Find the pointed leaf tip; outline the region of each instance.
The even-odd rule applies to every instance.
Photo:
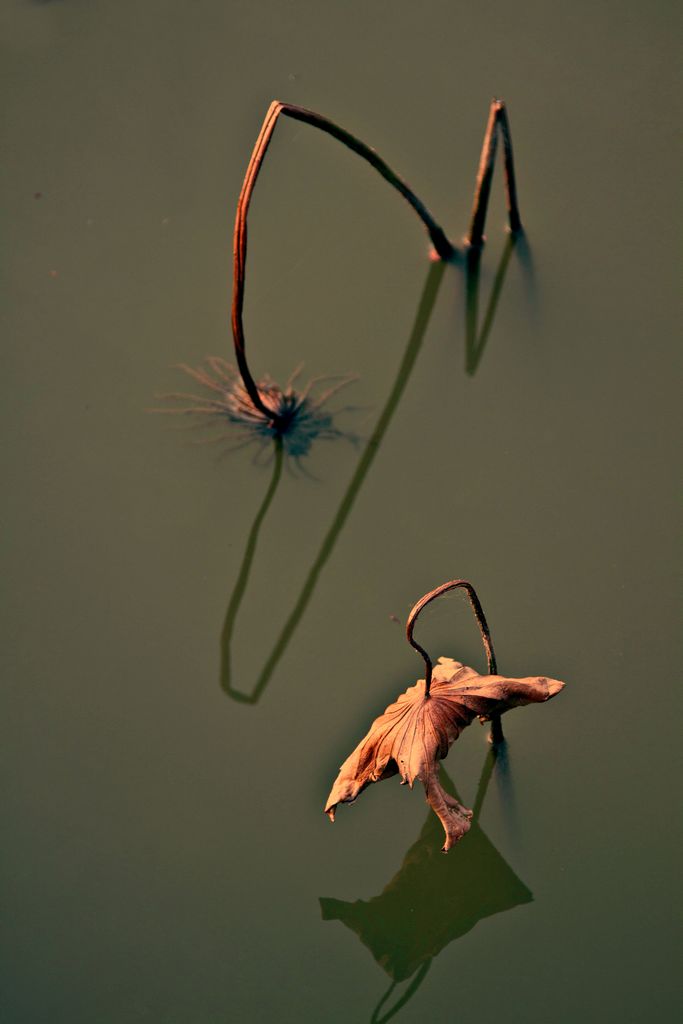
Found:
[[[549,699],[556,695],[564,689],[565,683],[561,681],[553,679],[548,679],[546,680],[548,691],[548,699]]]

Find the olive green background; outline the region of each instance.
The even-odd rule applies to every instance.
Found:
[[[4,168],[3,549],[4,1020],[11,1024],[367,1023],[392,978],[350,928],[322,917],[319,898],[349,903],[378,897],[426,826],[419,871],[402,881],[399,910],[381,942],[428,947],[463,891],[459,852],[441,858],[421,793],[387,782],[370,790],[332,826],[320,812],[338,766],[383,707],[418,676],[422,667],[398,626],[421,593],[456,575],[472,579],[487,612],[502,673],[551,675],[568,681],[557,700],[508,715],[509,765],[493,772],[478,822],[519,898],[444,944],[395,1020],[528,1024],[674,1020],[674,910],[680,863],[674,842],[680,677],[675,639],[674,443],[678,424],[676,282],[676,5],[664,2],[303,2],[72,0],[42,4],[7,0],[2,9],[5,164]],[[465,374],[464,274],[446,267],[412,375],[299,623],[258,705],[237,704],[221,690],[219,638],[226,608],[273,465],[249,449],[225,456],[148,410],[185,383],[174,364],[230,353],[231,221],[244,170],[267,106],[273,97],[315,108],[359,135],[403,174],[455,239],[465,232],[490,96],[508,101],[529,254],[513,251],[479,371]],[[254,373],[282,380],[303,360],[305,377],[351,371],[361,378],[333,404],[357,442],[319,440],[301,470],[286,467],[262,527],[232,649],[235,685],[250,691],[322,545],[396,377],[429,269],[427,236],[407,206],[363,162],[304,124],[281,122],[252,204],[245,326]],[[418,638],[429,650],[484,665],[467,602],[457,595],[434,604],[419,622]],[[446,761],[449,775],[470,807],[487,757],[486,735],[475,722]],[[483,313],[505,241],[501,174],[497,170],[481,280]],[[476,917],[496,879],[477,867],[466,891]],[[431,918],[422,893],[433,875]],[[382,1013],[407,990],[402,980]]]

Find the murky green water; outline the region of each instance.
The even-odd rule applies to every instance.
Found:
[[[3,7],[8,293],[4,374],[5,787],[5,1020],[14,1024],[204,1024],[260,1022],[633,1022],[674,1020],[675,763],[680,685],[674,631],[675,269],[674,4],[542,4],[235,2],[9,2]],[[254,371],[282,381],[303,360],[305,376],[354,372],[361,378],[338,397],[336,425],[358,439],[319,440],[299,470],[245,450],[227,454],[146,410],[186,384],[174,364],[230,354],[229,287],[233,208],[261,119],[272,97],[320,109],[375,146],[410,182],[455,238],[464,234],[490,95],[508,100],[529,249],[507,252],[500,176],[496,180],[480,285],[479,329],[494,285],[500,290],[487,342],[472,376],[462,269],[430,270],[424,233],[408,209],[363,163],[303,124],[280,124],[251,212],[246,328]],[[569,683],[557,701],[507,716],[508,760],[493,765],[479,725],[464,733],[444,766],[462,799],[476,809],[476,827],[447,858],[421,795],[385,781],[329,824],[321,810],[337,768],[380,710],[421,673],[398,625],[420,594],[454,575],[472,579],[486,607],[503,673],[552,675]],[[484,666],[466,601],[456,596],[429,607],[419,634],[428,650]],[[244,693],[259,692],[255,705],[229,699],[220,681]]]

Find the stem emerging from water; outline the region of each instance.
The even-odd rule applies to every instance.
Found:
[[[247,251],[247,217],[253,191],[278,119],[282,115],[308,124],[330,135],[369,163],[394,188],[404,197],[424,224],[437,254],[443,262],[452,260],[458,252],[424,204],[408,186],[371,147],[329,119],[311,110],[275,100],[269,107],[248,166],[237,206],[233,246],[233,277],[232,326],[236,359],[246,390],[253,405],[270,422],[285,429],[280,415],[264,402],[247,363],[243,320]],[[521,232],[522,228],[518,207],[510,129],[505,103],[494,99],[491,105],[478,173],[475,197],[467,243],[470,249],[481,248],[484,242],[483,232],[488,208],[497,144],[499,133],[503,139],[506,190],[510,231],[513,235]]]
[[[499,133],[503,139],[505,183],[510,232],[514,235],[523,230],[518,207],[510,126],[504,101],[494,99],[491,104],[488,122],[481,154],[467,244],[471,248],[480,248],[484,243],[484,228],[490,195],[498,138]]]

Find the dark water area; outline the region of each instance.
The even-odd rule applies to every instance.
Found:
[[[678,755],[676,440],[680,428],[676,138],[678,12],[673,3],[359,3],[78,0],[7,2],[0,14],[4,92],[3,584],[3,1020],[11,1024],[150,1024],[424,1022],[538,1024],[667,1021],[677,1017]],[[322,407],[332,418],[300,458],[257,443],[230,452],[239,431],[213,444],[192,418],[153,414],[168,393],[198,389],[177,365],[204,366],[207,355],[233,363],[230,312],[232,226],[237,194],[267,107],[275,98],[323,112],[378,150],[410,183],[456,242],[465,234],[491,96],[508,102],[525,239],[512,246],[506,230],[501,168],[497,166],[479,276],[430,261],[427,235],[408,207],[363,161],[304,123],[279,123],[250,210],[245,326],[253,374],[283,383],[301,363],[300,381],[339,374],[357,377]],[[444,763],[443,784],[476,811],[472,831],[449,853],[421,790],[385,780],[329,823],[321,811],[338,768],[376,717],[424,668],[403,637],[405,616],[421,594],[454,576],[473,580],[486,610],[502,674],[566,680],[558,698],[505,716],[506,753],[496,760],[478,723],[465,731]],[[420,644],[485,671],[479,636],[464,595],[438,600],[420,619]]]

